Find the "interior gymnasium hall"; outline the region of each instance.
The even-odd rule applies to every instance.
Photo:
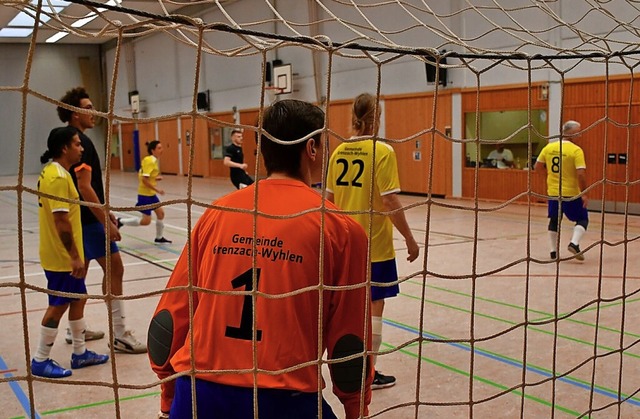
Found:
[[[255,138],[266,108],[281,100],[296,99],[314,103],[325,111],[323,162],[327,164],[333,149],[351,138],[353,98],[364,92],[374,94],[381,117],[377,139],[394,147],[402,193],[399,197],[411,231],[421,249],[417,260],[409,264],[404,237],[393,230],[400,294],[387,300],[382,320],[383,336],[375,369],[396,377],[395,386],[373,390],[367,418],[640,418],[640,299],[640,79],[638,75],[640,6],[633,0],[461,0],[439,1],[409,0],[0,0],[0,235],[0,401],[2,418],[157,418],[160,410],[160,381],[150,366],[148,354],[121,353],[112,347],[114,324],[107,307],[115,300],[122,301],[127,326],[143,344],[160,297],[197,221],[215,200],[236,191],[223,160],[234,130],[243,130],[242,148],[248,175],[259,180],[268,176]],[[110,356],[106,364],[75,370],[69,378],[45,378],[32,374],[30,366],[38,344],[41,320],[48,306],[47,283],[39,255],[38,180],[50,130],[63,125],[55,111],[66,91],[82,85],[92,98],[92,109],[66,108],[96,120],[87,132],[100,156],[105,193],[104,209],[120,219],[137,216],[138,172],[149,142],[157,140],[164,146],[159,163],[165,195],[160,196],[166,242],[156,242],[156,215],[149,226],[121,225],[119,247],[124,267],[123,295],[102,292],[102,269],[93,261],[86,275],[87,299],[84,316],[89,328],[105,332],[105,338],[85,342],[87,349]],[[572,140],[584,151],[586,186],[575,199],[587,201],[589,223],[577,253],[568,247],[575,224],[565,216],[559,221],[557,239],[549,243],[547,169],[532,170],[546,145],[566,139],[565,122],[578,121],[581,130]],[[341,402],[333,393],[326,355],[316,360],[325,384],[322,395],[339,418],[346,417]],[[67,369],[72,346],[65,343],[66,314],[50,355]],[[316,193],[326,197],[327,183],[321,175],[312,185]],[[493,152],[507,148],[510,158],[498,161]],[[263,296],[256,290],[246,294],[259,301]],[[216,417],[214,412],[198,412],[198,417]]]

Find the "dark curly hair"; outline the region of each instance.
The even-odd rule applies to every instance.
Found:
[[[80,107],[80,101],[83,99],[88,99],[89,96],[84,87],[76,87],[66,92],[64,96],[60,100],[62,103],[76,107]],[[71,119],[73,111],[62,107],[58,106],[57,111],[59,118],[63,123],[68,123]]]

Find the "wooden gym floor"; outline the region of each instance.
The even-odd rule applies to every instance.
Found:
[[[640,312],[638,308],[640,284],[640,218],[613,214],[590,213],[591,223],[580,247],[587,249],[584,263],[570,258],[566,248],[572,230],[569,221],[562,224],[560,263],[549,261],[546,206],[514,204],[492,211],[474,213],[472,200],[435,200],[433,206],[419,205],[407,211],[408,221],[418,241],[429,246],[412,265],[406,262],[404,243],[396,232],[397,265],[402,278],[401,295],[386,302],[382,354],[376,369],[397,377],[396,387],[374,391],[370,414],[383,418],[506,418],[577,417],[583,415],[599,418],[640,417]],[[34,417],[77,418],[121,418],[154,418],[159,409],[159,387],[145,388],[156,379],[149,367],[147,355],[118,354],[106,365],[76,370],[72,377],[54,382],[33,381]],[[27,322],[31,352],[37,343],[38,326],[48,301],[46,295],[26,289],[23,308],[20,287],[18,199],[15,191],[0,192],[0,237],[0,371],[0,418],[29,417],[30,389],[26,380],[27,358],[22,325]],[[138,298],[134,295],[163,288],[187,238],[187,210],[185,205],[166,206],[165,234],[174,244],[154,245],[155,227],[123,227],[120,246],[125,266],[125,296],[134,296],[125,304],[127,325],[143,341],[158,297]],[[31,194],[22,195],[23,270],[26,284],[47,287],[38,256],[37,200]],[[137,174],[114,172],[111,176],[111,205],[124,207],[136,204]],[[193,183],[193,198],[207,203],[234,190],[228,179],[195,179]],[[92,328],[107,331],[106,309],[101,300],[89,300],[85,317]],[[163,201],[186,198],[187,178],[165,175]],[[62,326],[51,356],[68,368],[71,349],[64,341]],[[87,277],[89,294],[100,294],[101,270],[94,261]],[[108,354],[107,339],[87,343],[90,349]],[[325,396],[341,418],[342,408],[327,386]],[[402,196],[403,205],[425,202],[426,197]],[[0,186],[16,185],[16,177],[0,177]],[[23,184],[35,188],[37,176],[28,176]],[[202,207],[193,207],[193,222],[203,213]],[[498,204],[480,203],[481,209],[495,209]],[[428,271],[426,284],[418,272]],[[117,377],[118,392],[111,387]],[[416,398],[423,404],[415,408]]]

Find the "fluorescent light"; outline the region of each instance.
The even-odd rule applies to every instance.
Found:
[[[57,33],[45,40],[47,41],[44,42],[49,43],[54,43],[68,35],[68,33],[66,32],[57,32]]]
[[[98,17],[98,13],[90,12],[84,17],[76,21],[71,24],[72,27],[79,28],[89,23]],[[47,43],[54,43],[68,35],[68,32],[59,32],[52,36],[45,41]],[[120,6],[123,0],[109,0],[104,4],[111,6]],[[97,11],[101,13],[108,10],[103,8],[98,8]]]

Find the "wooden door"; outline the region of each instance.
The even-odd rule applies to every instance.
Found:
[[[413,96],[385,97],[384,105],[385,135],[396,151],[401,187],[404,192],[430,194],[444,196],[451,194],[451,145],[442,135],[435,132],[445,133],[446,126],[451,126],[451,96],[441,94],[437,99],[437,111],[434,122],[433,108],[435,99],[433,95]]]
[[[179,159],[180,157],[177,119],[172,119],[170,120],[158,121],[158,139],[163,145],[164,149],[160,164],[161,172],[164,174],[171,174],[175,175],[180,174],[180,166]]]
[[[137,166],[139,169],[142,159],[149,154],[147,144],[152,141],[156,140],[155,127],[155,122],[141,122],[137,124],[138,130],[138,138],[139,156],[139,160]]]
[[[108,159],[111,170],[121,170],[120,155],[120,138],[118,126],[117,124],[113,124],[111,132],[111,141],[110,143],[111,147]]]
[[[640,81],[624,76],[618,77],[596,78],[567,82],[563,87],[564,111],[564,120],[572,119],[580,122],[584,131],[576,141],[584,150],[587,167],[588,184],[596,186],[589,191],[589,209],[624,212],[628,201],[629,213],[640,214],[640,164],[640,145],[638,139],[640,135],[640,117],[637,110],[637,105],[640,94]]]
[[[588,191],[589,201],[589,209],[598,211],[603,210],[613,212],[624,212],[626,200],[630,202],[629,209],[630,213],[640,214],[640,186],[637,182],[640,177],[640,167],[637,163],[640,156],[640,147],[637,140],[640,136],[640,129],[637,125],[640,117],[631,112],[632,118],[629,123],[628,105],[610,105],[607,110],[602,104],[577,106],[566,111],[566,120],[572,119],[580,122],[584,131],[582,135],[573,141],[584,150],[587,167],[587,185],[593,187]],[[604,120],[605,114],[609,118]]]
[[[135,127],[133,123],[121,123],[121,130],[122,136],[121,140],[122,144],[123,162],[123,171],[135,171],[134,152],[133,132]]]
[[[352,115],[352,100],[347,101],[339,101],[333,102],[328,106],[327,113],[328,127],[331,132],[329,136],[329,156],[342,141],[342,138],[347,139],[351,137],[352,133],[351,123]]]
[[[255,175],[256,167],[256,161],[258,158],[258,154],[256,138],[256,131],[245,130],[243,134],[243,147],[244,161],[248,166],[247,170],[252,179]],[[259,113],[259,109],[242,111],[240,115],[240,123],[244,125],[257,126]],[[262,157],[260,156],[258,168],[258,178],[262,178],[266,177],[266,171]]]
[[[189,171],[189,163],[191,148],[194,148],[193,168],[191,170],[192,176],[204,177],[209,176],[208,165],[209,158],[208,129],[206,120],[197,117],[194,125],[191,117],[183,117],[181,120],[181,139],[183,170],[183,175],[188,175]]]

